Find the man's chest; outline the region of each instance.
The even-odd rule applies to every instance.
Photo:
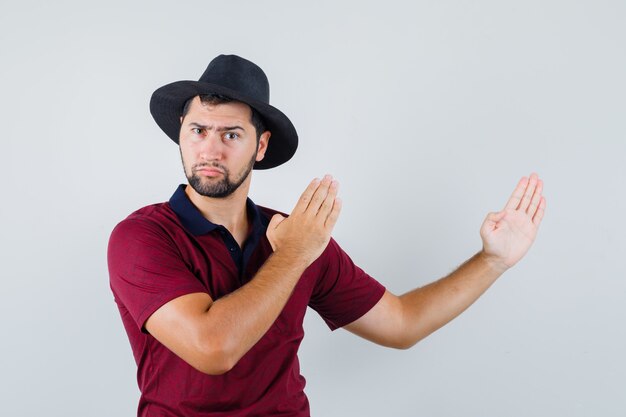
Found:
[[[252,280],[258,271],[273,252],[270,243],[263,237],[253,249],[243,247],[248,250],[241,263],[237,261],[237,256],[233,256],[231,248],[220,239],[213,236],[202,236],[192,242],[179,245],[181,256],[189,269],[205,288],[214,301],[218,300],[237,290]],[[301,276],[288,301],[275,323],[276,330],[282,333],[293,334],[302,332],[302,322],[318,277],[318,268],[316,263]],[[280,275],[274,278],[280,280]]]

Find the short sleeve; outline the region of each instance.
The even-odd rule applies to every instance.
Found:
[[[187,267],[175,243],[157,223],[146,219],[137,218],[124,220],[116,226],[111,235],[108,247],[108,264],[111,288],[117,302],[125,307],[140,330],[146,332],[143,326],[150,315],[163,305],[177,297],[190,293],[201,292],[207,293],[206,288]]]
[[[320,266],[321,270],[310,300],[309,306],[318,312],[332,331],[348,324],[359,318],[369,311],[382,297],[386,288],[354,264],[350,257],[342,250],[335,240],[331,239],[328,246],[322,255]]]

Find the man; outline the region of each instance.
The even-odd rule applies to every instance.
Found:
[[[376,343],[405,350],[458,315],[474,302],[502,273],[521,259],[533,243],[545,209],[542,182],[535,174],[521,180],[502,212],[489,214],[480,230],[484,248],[449,276],[400,296],[395,296],[354,264],[330,236],[341,209],[337,181],[328,175],[309,183],[289,217],[255,204],[248,198],[252,169],[274,168],[290,159],[297,148],[297,133],[287,116],[269,104],[269,84],[261,68],[241,57],[220,55],[211,62],[199,81],[182,81],[166,85],[153,93],[150,111],[160,127],[179,147],[188,184],[180,186],[168,202],[142,208],[118,224],[111,235],[108,254],[111,286],[138,366],[138,381],[141,393],[138,416],[309,416],[309,404],[303,391],[305,382],[299,371],[297,351],[303,336],[302,323],[307,305],[316,310],[332,330],[341,327]]]

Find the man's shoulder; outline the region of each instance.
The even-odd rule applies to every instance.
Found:
[[[177,228],[180,227],[178,219],[168,202],[162,202],[145,206],[133,212],[115,226],[113,233],[123,230],[127,232],[144,230],[164,231],[173,227]]]
[[[158,220],[162,217],[172,212],[171,208],[168,202],[159,202],[161,203],[156,203],[145,206],[136,210],[127,216],[125,220],[130,219],[135,219]]]

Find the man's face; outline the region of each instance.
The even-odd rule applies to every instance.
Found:
[[[190,104],[188,112],[182,120],[179,140],[181,156],[185,173],[191,187],[199,194],[207,197],[220,198],[227,197],[240,187],[247,180],[255,162],[263,159],[266,150],[270,133],[265,131],[259,140],[258,148],[255,127],[250,123],[251,110],[248,105],[238,102],[232,102],[214,105],[201,103],[199,97],[195,97]]]

